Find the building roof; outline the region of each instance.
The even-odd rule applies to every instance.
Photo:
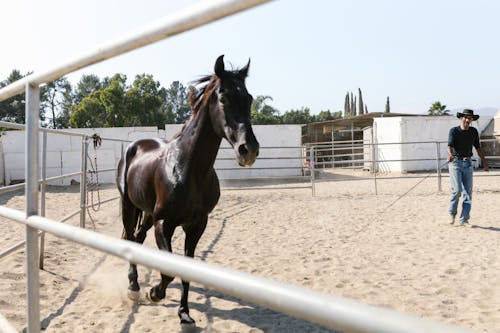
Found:
[[[322,132],[331,132],[333,126],[333,130],[336,131],[346,129],[351,129],[351,126],[355,128],[360,129],[367,127],[372,126],[373,122],[373,118],[393,117],[410,116],[428,116],[426,115],[414,114],[396,113],[374,112],[348,118],[337,119],[328,121],[310,123],[306,125],[309,128],[315,128],[317,129],[322,128]]]

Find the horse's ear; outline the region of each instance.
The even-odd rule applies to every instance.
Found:
[[[225,71],[223,57],[225,56],[223,55],[222,55],[218,57],[215,64],[214,69],[215,74],[220,78],[222,77]]]
[[[248,63],[242,68],[238,71],[239,75],[243,77],[244,78],[246,78],[248,75],[250,63],[250,59],[249,57]]]

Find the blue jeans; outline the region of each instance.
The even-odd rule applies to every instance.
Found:
[[[470,160],[461,160],[457,159],[449,163],[449,170],[451,189],[451,197],[449,209],[449,214],[455,216],[457,213],[457,209],[460,197],[462,194],[462,209],[460,217],[460,222],[467,222],[470,217],[472,195],[473,175],[473,168]]]

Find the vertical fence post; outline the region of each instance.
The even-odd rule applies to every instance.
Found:
[[[310,149],[310,157],[309,155],[310,161],[310,169],[311,183],[312,195],[314,198],[315,194],[315,159],[314,146],[311,146]]]
[[[372,167],[373,171],[374,181],[375,194],[378,195],[377,180],[377,171],[378,166],[376,162],[377,162],[377,160],[376,155],[377,157],[376,150],[376,145],[374,141],[373,134],[372,135],[372,141],[371,145],[372,149]]]
[[[440,155],[440,142],[436,142],[436,163],[438,183],[438,191],[440,192],[442,191],[441,174],[441,167],[440,162],[441,158]]]
[[[88,143],[88,139],[87,135],[82,137],[81,158],[81,165],[80,188],[80,227],[85,229],[86,215],[86,208],[87,204],[86,200],[87,186],[87,159]]]
[[[42,176],[41,174],[42,181],[40,185],[40,193],[41,199],[40,216],[45,217],[46,193],[46,178],[47,144],[47,132],[43,132],[42,140],[42,150],[41,163],[42,169],[41,167]],[[44,250],[45,232],[41,232],[40,245],[39,268],[43,270],[44,262]]]
[[[38,166],[38,146],[39,142],[38,137],[40,97],[40,90],[38,85],[33,85],[26,83],[26,135],[25,178],[26,216],[38,215],[38,177],[39,173]],[[39,288],[39,273],[38,262],[39,258],[38,237],[38,230],[26,225],[26,264],[27,286],[27,311],[28,333],[40,333]]]

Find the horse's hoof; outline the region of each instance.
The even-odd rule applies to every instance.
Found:
[[[190,317],[188,313],[182,312],[184,313],[178,313],[180,319],[180,323],[183,325],[195,325],[195,320]]]
[[[150,291],[146,291],[145,295],[146,299],[150,302],[155,303],[159,302],[161,299],[158,298],[151,295],[152,288]]]
[[[141,292],[137,291],[128,290],[127,297],[128,295],[128,298],[134,302],[135,302],[139,301],[140,297],[140,293]]]

